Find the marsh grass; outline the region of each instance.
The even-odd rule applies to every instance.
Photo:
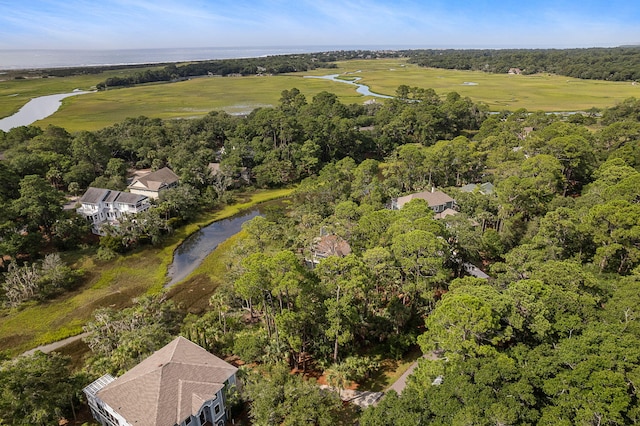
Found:
[[[156,69],[159,67],[148,67],[150,68],[109,70],[98,74],[90,74],[67,77],[30,78],[15,80],[0,80],[0,118],[10,115],[18,111],[26,102],[35,97],[53,94],[72,92],[74,89],[87,90],[85,91],[95,90],[97,84],[109,77],[122,76],[148,69]]]
[[[34,347],[63,339],[80,333],[85,322],[90,319],[94,310],[101,307],[123,308],[130,305],[133,299],[139,296],[163,291],[168,267],[172,260],[174,250],[187,236],[211,222],[232,216],[259,203],[289,195],[294,189],[285,189],[256,191],[239,195],[242,202],[227,206],[217,211],[202,214],[197,222],[179,229],[165,240],[162,246],[146,246],[110,261],[97,261],[91,249],[67,255],[67,259],[73,260],[73,266],[85,271],[84,279],[77,289],[44,303],[32,303],[18,308],[0,310],[0,351],[7,350],[12,356]],[[207,280],[192,280],[192,285],[204,285],[204,289],[199,296],[188,298],[190,288],[179,283],[176,288],[176,301],[188,308],[199,300],[198,310],[215,289],[219,278],[211,271],[216,271],[216,267],[202,266],[191,275],[205,274]],[[217,255],[210,255],[204,263],[209,266]]]
[[[378,60],[358,60],[337,62],[338,69],[317,69],[308,72],[269,76],[231,77],[203,77],[175,83],[159,83],[116,89],[63,99],[62,108],[53,115],[34,124],[44,127],[50,124],[63,127],[72,132],[80,130],[97,130],[132,117],[145,116],[164,119],[186,119],[204,116],[210,111],[219,110],[234,114],[248,113],[255,108],[277,106],[283,90],[298,88],[309,101],[321,91],[333,92],[345,104],[360,103],[373,98],[358,94],[355,86],[323,79],[303,78],[312,75],[340,74],[339,78],[352,80],[357,77],[375,93],[393,96],[400,85],[433,89],[441,95],[454,91],[475,101],[485,103],[494,111],[525,108],[531,111],[578,111],[613,106],[630,96],[640,96],[640,85],[633,85],[629,82],[612,82],[593,80],[584,80],[548,74],[524,75],[491,74],[478,71],[464,71],[424,68],[408,63],[401,59],[382,59]],[[46,94],[67,92],[77,88],[88,90],[107,77],[136,71],[119,70],[96,75],[0,82],[0,117],[16,111],[31,97]]]

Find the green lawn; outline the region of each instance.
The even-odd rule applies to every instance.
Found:
[[[324,75],[340,73],[344,79],[362,78],[361,82],[368,85],[373,92],[392,96],[400,84],[433,89],[440,94],[455,91],[478,102],[485,102],[493,111],[525,108],[532,111],[573,111],[609,107],[631,96],[640,96],[640,87],[627,82],[610,82],[578,79],[544,74],[526,76],[424,68],[409,64],[401,59],[359,60],[339,62],[337,69],[319,69],[308,72],[274,76],[252,77],[204,77],[176,83],[162,83],[117,89],[67,98],[58,113],[35,124],[42,126],[52,124],[63,127],[71,131],[99,129],[131,117],[144,116],[171,119],[199,117],[212,110],[223,110],[233,114],[250,112],[253,108],[277,105],[282,91],[296,87],[310,100],[317,92],[326,91],[335,93],[344,104],[361,103],[371,98],[357,94],[355,86],[326,80],[303,78],[307,75]],[[0,83],[0,117],[12,114],[31,97],[46,94],[67,92],[77,88],[88,90],[110,75],[125,74],[129,71],[119,70],[91,76],[6,81]]]
[[[202,215],[200,220],[176,231],[165,243],[162,247],[145,247],[134,253],[119,257],[113,261],[105,262],[98,261],[92,256],[93,252],[75,253],[75,267],[83,268],[88,273],[80,287],[75,291],[66,294],[46,303],[33,304],[17,309],[8,309],[0,310],[0,351],[6,350],[15,355],[39,345],[49,343],[80,333],[83,325],[96,308],[110,306],[118,308],[130,305],[133,298],[143,294],[161,291],[166,280],[167,269],[172,259],[173,252],[183,239],[200,228],[214,221],[229,217],[258,203],[289,195],[293,189],[258,191],[243,195],[240,201],[223,209]],[[215,290],[221,278],[214,276],[203,283],[206,287],[201,294],[208,302],[208,296]],[[181,284],[175,285],[175,293],[189,292],[189,285],[193,280],[188,280],[184,289]],[[203,265],[195,274],[211,273],[211,269]],[[185,297],[176,295],[176,302],[183,304]],[[214,257],[213,253],[205,261],[205,265],[209,265]],[[202,288],[202,281],[197,284]]]

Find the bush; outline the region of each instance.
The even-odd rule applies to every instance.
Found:
[[[265,352],[265,348],[268,340],[265,332],[261,329],[255,329],[253,330],[246,330],[238,333],[235,339],[233,348],[234,354],[247,363],[260,361]]]

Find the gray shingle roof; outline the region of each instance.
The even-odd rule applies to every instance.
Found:
[[[91,187],[90,186],[80,199],[80,203],[98,204],[103,201],[112,203],[117,201],[122,203],[135,205],[139,201],[141,201],[149,197],[142,195],[100,188]]]
[[[129,424],[139,426],[171,426],[182,423],[189,415],[196,415],[204,402],[213,398],[224,386],[224,382],[234,375],[238,369],[183,337],[178,337],[117,379],[98,391],[97,396],[125,418]]]
[[[132,193],[124,192],[120,192],[117,197],[116,200],[117,202],[126,204],[130,204],[134,205],[138,202],[148,198],[147,196]]]
[[[163,168],[136,179],[128,187],[137,187],[142,186],[150,190],[157,191],[162,188],[170,185],[178,181],[179,177],[170,169],[166,167]]]
[[[82,203],[97,204],[104,200],[109,194],[111,190],[101,188],[89,187],[80,199],[79,201]]]

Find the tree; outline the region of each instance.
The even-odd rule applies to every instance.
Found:
[[[495,352],[495,347],[507,341],[512,338],[513,328],[502,321],[510,309],[509,300],[488,285],[480,286],[463,286],[449,292],[437,303],[435,308],[425,321],[427,331],[418,338],[424,354],[434,350],[442,351],[443,355],[453,360],[464,359],[481,355],[488,355]]]
[[[288,367],[282,364],[278,364],[271,367],[264,377],[255,371],[249,376],[245,388],[246,396],[250,403],[249,414],[254,425],[263,426],[278,424],[293,426],[313,425],[322,426],[332,426],[340,423],[342,408],[342,403],[336,394],[322,389],[314,383],[307,382],[298,376],[290,374]]]
[[[46,255],[42,262],[38,263],[26,264],[20,267],[13,261],[9,264],[7,273],[5,273],[4,281],[1,286],[5,297],[9,306],[15,307],[29,300],[43,300],[70,288],[82,273],[81,271],[74,271],[63,262],[57,253],[53,253]]]
[[[74,407],[78,402],[78,395],[87,378],[72,374],[70,367],[70,358],[57,353],[47,354],[38,351],[32,355],[18,357],[14,360],[4,361],[0,366],[0,422],[15,425],[47,425],[56,424],[61,418],[70,414],[76,415]]]
[[[518,171],[498,183],[496,190],[503,215],[510,216],[520,212],[526,220],[546,212],[548,204],[555,195],[559,193],[564,184],[564,178],[562,174],[563,167],[556,158],[546,154],[541,154],[525,160]]]
[[[20,182],[20,197],[12,202],[12,207],[24,221],[30,231],[35,233],[40,227],[45,235],[50,235],[54,223],[62,214],[62,207],[63,197],[62,193],[51,186],[46,180],[39,176],[35,175],[27,175]]]
[[[176,310],[172,302],[166,300],[165,295],[147,296],[137,299],[134,306],[118,310],[111,308],[100,308],[94,312],[93,319],[84,326],[84,330],[88,333],[84,340],[91,350],[93,355],[88,364],[87,368],[98,376],[108,373],[116,375],[123,373],[166,344],[178,333],[183,314]]]
[[[353,254],[342,257],[330,256],[322,260],[314,270],[320,280],[325,298],[324,302],[328,326],[324,331],[326,336],[334,342],[333,355],[334,364],[338,362],[338,349],[354,339],[354,329],[359,319],[363,320],[367,315],[370,285],[363,262]],[[362,302],[357,304],[360,308],[360,312],[356,309],[356,301]]]
[[[613,270],[620,274],[626,274],[637,265],[640,264],[640,205],[621,200],[615,200],[602,205],[596,205],[590,210],[588,220],[594,236],[594,241],[597,245],[595,260],[602,271]]]
[[[421,297],[431,298],[428,291],[444,279],[444,262],[448,252],[446,242],[429,231],[418,229],[394,236],[391,249],[401,269],[403,276],[403,288],[405,292],[404,300],[405,304],[415,304],[416,300]]]

